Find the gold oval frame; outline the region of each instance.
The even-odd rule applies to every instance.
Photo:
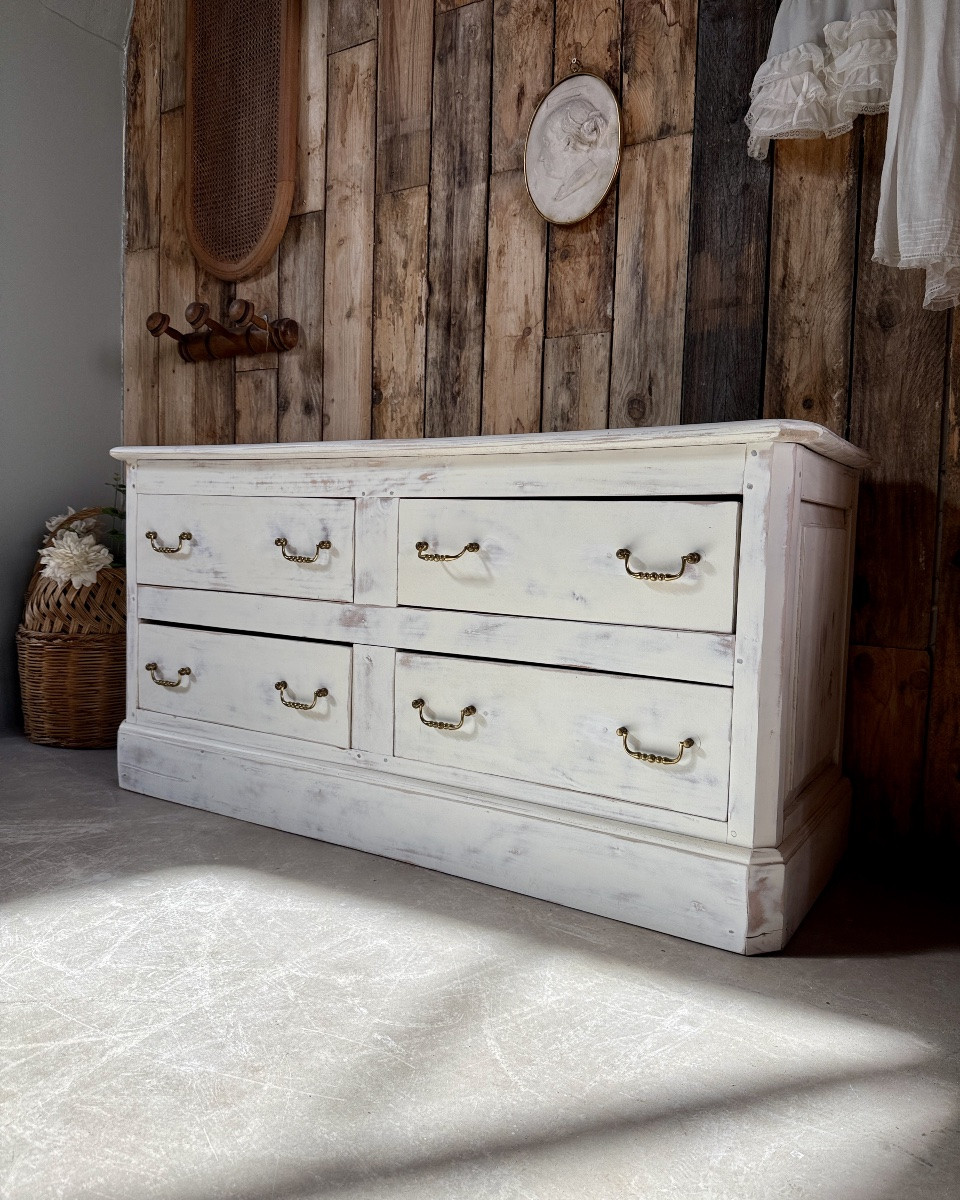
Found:
[[[542,96],[531,117],[524,142],[523,158],[524,181],[529,198],[541,217],[550,224],[560,227],[571,227],[587,219],[603,204],[616,182],[622,163],[623,141],[623,118],[621,105],[613,89],[601,75],[580,69],[556,83]],[[554,93],[571,81],[580,78],[587,78],[599,81],[610,95],[617,118],[617,156],[615,166],[605,190],[593,207],[583,214],[570,221],[557,221],[545,215],[534,198],[531,190],[527,167],[527,154],[533,125],[540,111]]]

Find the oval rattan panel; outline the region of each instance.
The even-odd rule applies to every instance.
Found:
[[[300,0],[188,0],[186,40],[186,223],[190,245],[199,262],[216,277],[233,281],[248,278],[269,260],[283,235],[292,203],[296,155],[299,59]]]

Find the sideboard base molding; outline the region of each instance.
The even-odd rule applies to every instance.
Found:
[[[185,736],[128,721],[121,727],[118,746],[120,784],[128,790],[403,861],[736,952],[754,954],[778,950],[785,944],[833,871],[844,847],[849,811],[849,783],[840,777],[817,797],[816,807],[777,849],[755,849],[544,810],[532,816],[491,807],[490,796],[333,763],[324,763]]]

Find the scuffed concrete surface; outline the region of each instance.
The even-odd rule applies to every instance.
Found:
[[[819,1200],[955,1200],[960,1176],[960,947],[955,915],[864,893],[860,885],[840,883],[823,898],[785,955],[750,960],[409,866],[123,792],[116,787],[113,753],[50,751],[11,737],[0,742],[0,1195],[6,1200],[348,1200],[578,1200],[809,1197]]]

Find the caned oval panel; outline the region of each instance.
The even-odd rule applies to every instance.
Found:
[[[137,529],[137,580],[142,584],[344,601],[353,599],[353,573],[354,501],[316,498],[222,497],[179,495],[144,495],[139,499]]]
[[[399,603],[405,605],[725,633],[733,631],[740,510],[739,501],[445,500],[407,500],[400,501]],[[448,561],[424,560],[430,554],[459,555]]]
[[[187,0],[186,51],[186,226],[190,245],[199,262],[216,277],[233,281],[248,278],[268,262],[282,237],[291,209],[295,180],[299,74],[300,0]]]
[[[192,629],[187,627],[141,624],[138,633],[138,706],[144,710],[197,719],[240,730],[252,730],[345,748],[350,742],[351,651],[349,646]],[[328,695],[315,697],[316,692],[325,688]],[[275,687],[278,682],[286,685],[282,692]],[[291,705],[310,705],[301,709]]]
[[[631,805],[661,808],[717,820],[726,820],[729,774],[732,690],[722,687],[489,661],[403,653],[398,656],[395,681],[395,752],[398,757],[470,770],[613,798],[623,802],[622,816],[634,820]],[[693,739],[675,764],[641,761],[628,754],[618,729],[626,727],[629,750],[671,759],[678,756],[681,741]],[[467,707],[476,708],[456,730],[433,729],[420,719],[456,724]],[[423,709],[413,708],[414,700],[424,700]]]

